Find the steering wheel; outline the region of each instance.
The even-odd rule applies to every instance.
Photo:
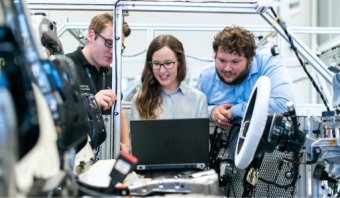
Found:
[[[260,140],[264,131],[267,119],[268,113],[269,102],[271,87],[271,82],[269,78],[265,76],[261,76],[257,81],[252,91],[250,99],[248,102],[246,110],[244,116],[242,120],[241,125],[235,153],[235,163],[236,167],[240,169],[244,169],[248,167],[252,160],[256,151]]]

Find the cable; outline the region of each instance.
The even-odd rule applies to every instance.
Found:
[[[203,62],[210,62],[208,63],[213,62],[213,60],[203,59],[198,58],[190,55],[186,55],[186,57],[196,60]]]
[[[276,182],[280,172],[282,168],[283,162],[282,164],[282,159],[278,166],[278,171],[277,171],[275,176],[274,177],[273,183],[274,182]],[[267,197],[271,197],[269,195],[270,185],[271,184],[267,183]]]
[[[298,52],[290,35],[287,30],[287,29],[280,19],[276,14],[273,8],[274,7],[270,7],[270,9],[272,12],[275,18],[277,18],[277,21],[280,27],[281,27],[288,38],[289,43],[295,54],[298,60],[304,71],[305,72],[312,83],[313,86],[316,90],[320,96],[320,97],[324,104],[328,112],[330,109],[328,105],[325,97],[322,93],[320,89],[313,78],[307,70],[304,63],[301,58]]]
[[[223,153],[221,158],[223,158],[223,157],[227,151],[227,150],[230,145],[230,141],[231,143],[238,134],[234,130],[236,126],[237,125],[233,125],[229,127],[228,134],[226,134],[227,130],[223,130],[222,133],[225,135],[227,135],[226,140],[226,144],[224,146],[225,149]],[[232,165],[231,175],[227,175],[230,181],[228,186],[227,193],[227,197],[229,197],[231,189],[234,196],[235,197],[236,197],[235,188],[232,181],[233,179],[233,174],[235,166],[235,165],[233,162]],[[228,159],[225,160],[228,161]],[[222,161],[224,161],[223,159]]]
[[[142,51],[135,54],[129,55],[123,55],[123,57],[135,57],[143,54],[144,53],[148,51],[146,49]]]

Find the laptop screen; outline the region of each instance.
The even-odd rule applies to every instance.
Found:
[[[191,118],[189,119],[174,119],[152,120],[134,120],[130,122],[130,127],[132,150],[133,155],[137,157],[139,161],[137,165],[137,169],[160,169],[183,168],[205,168],[209,160],[209,118]]]

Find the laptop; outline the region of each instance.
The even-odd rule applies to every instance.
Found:
[[[189,119],[173,119],[151,120],[134,120],[130,122],[130,127],[132,150],[132,154],[138,158],[137,170],[173,169],[203,169],[207,167],[209,162],[209,118],[191,118]]]

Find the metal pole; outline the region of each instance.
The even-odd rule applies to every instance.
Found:
[[[306,158],[306,154],[303,154],[302,160],[300,165],[299,167],[299,171],[300,177],[297,183],[297,188],[296,186],[297,192],[296,197],[307,197],[307,173],[306,175],[307,171]]]
[[[120,150],[120,135],[121,127],[120,123],[121,119],[121,96],[121,79],[122,73],[121,69],[122,65],[122,61],[121,50],[122,46],[123,20],[122,9],[120,8],[121,4],[117,4],[119,5],[113,10],[114,14],[114,33],[115,47],[113,51],[113,60],[112,70],[113,68],[112,77],[112,87],[116,92],[117,98],[114,110],[112,107],[112,113],[111,113],[114,123],[113,132],[113,136],[110,140],[110,142],[113,142],[113,146],[110,148],[113,148],[113,158],[118,157]]]
[[[319,197],[321,196],[320,189],[321,184],[320,184],[319,180],[313,178],[313,177],[311,178],[312,182],[312,193],[311,197]],[[312,169],[311,167],[312,172],[314,171],[315,167],[315,165],[312,165]]]

